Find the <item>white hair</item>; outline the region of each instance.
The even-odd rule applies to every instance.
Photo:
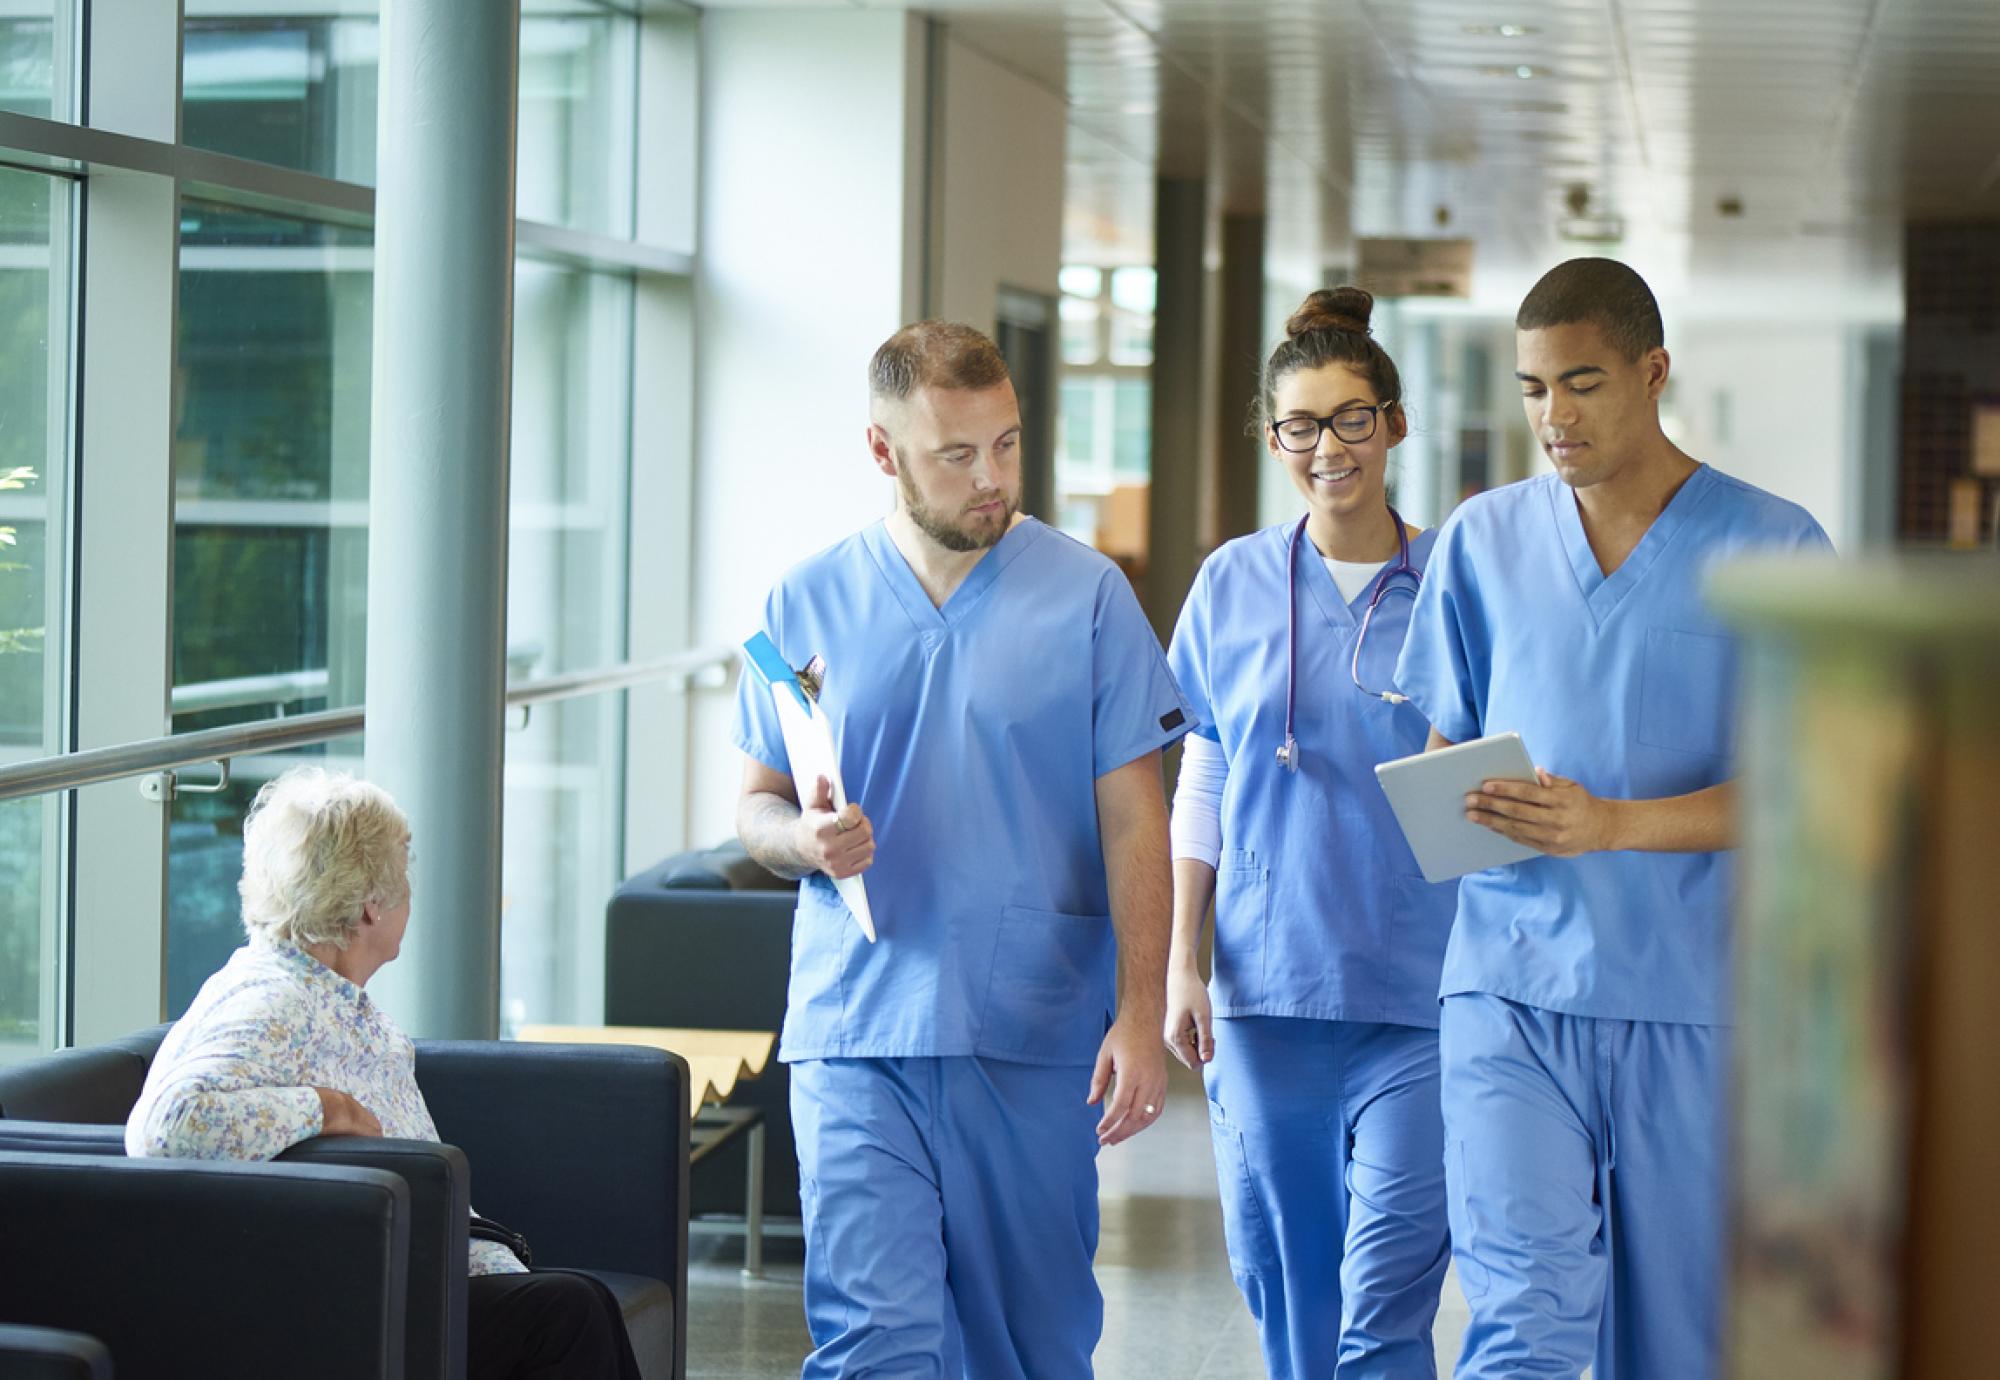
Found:
[[[358,929],[365,904],[397,905],[408,897],[407,850],[410,835],[406,818],[385,791],[355,777],[317,767],[301,767],[288,770],[262,787],[244,823],[244,870],[239,886],[244,926],[249,933],[301,947],[327,943],[343,951]]]

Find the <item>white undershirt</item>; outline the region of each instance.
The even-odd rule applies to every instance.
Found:
[[[1358,595],[1368,587],[1387,563],[1386,561],[1363,562],[1348,562],[1322,556],[1323,563],[1333,578],[1344,601],[1351,604]]]
[[[1229,765],[1219,743],[1196,733],[1183,738],[1183,751],[1170,820],[1171,856],[1194,859],[1213,867],[1218,865],[1222,845],[1221,806]],[[1344,601],[1351,604],[1375,579],[1388,562],[1350,562],[1321,557]]]

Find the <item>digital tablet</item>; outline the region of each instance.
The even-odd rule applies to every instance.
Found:
[[[1427,882],[1442,882],[1473,872],[1541,856],[1540,852],[1466,819],[1465,796],[1490,780],[1536,781],[1534,765],[1518,733],[1503,733],[1380,764],[1374,770]]]

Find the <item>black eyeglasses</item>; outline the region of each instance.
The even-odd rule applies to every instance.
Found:
[[[1327,417],[1290,417],[1273,422],[1270,426],[1279,446],[1292,453],[1308,453],[1316,450],[1323,430],[1330,428],[1339,441],[1349,444],[1357,444],[1371,439],[1377,429],[1381,413],[1396,403],[1391,399],[1377,404],[1349,407]]]

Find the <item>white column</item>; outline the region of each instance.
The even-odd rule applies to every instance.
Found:
[[[415,909],[401,959],[379,978],[380,999],[411,1035],[490,1039],[498,1029],[510,373],[518,0],[388,0],[383,11],[377,162],[373,416],[370,499],[367,770],[409,813],[415,839]]]

